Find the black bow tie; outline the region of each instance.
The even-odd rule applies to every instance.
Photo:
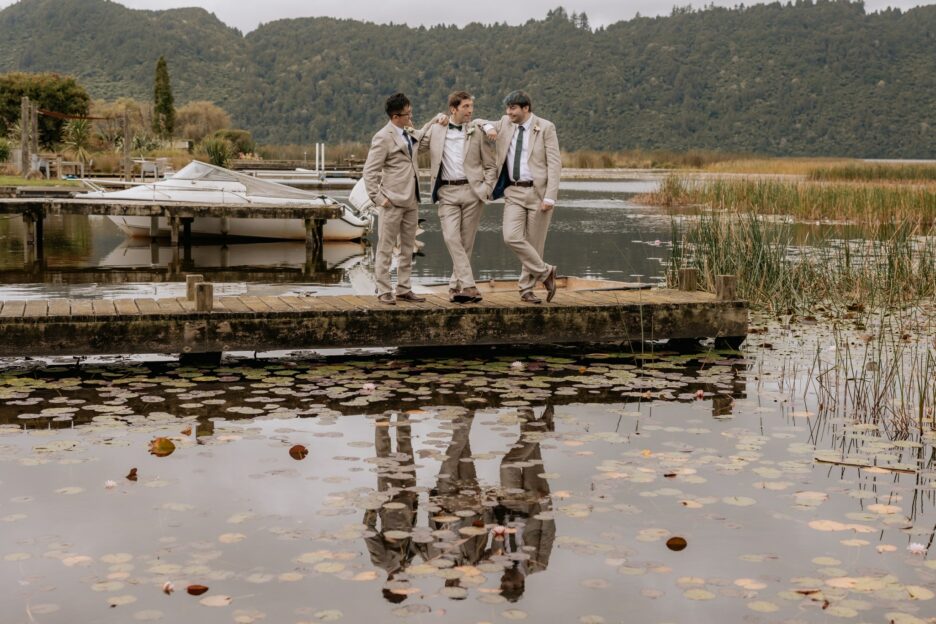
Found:
[[[449,122],[448,127],[449,129],[453,129],[458,131],[462,131],[463,126],[454,124]]]

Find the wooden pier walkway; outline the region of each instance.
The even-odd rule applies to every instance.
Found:
[[[26,227],[25,239],[26,261],[28,265],[42,260],[43,251],[43,222],[48,216],[65,215],[142,216],[151,218],[151,231],[155,237],[157,220],[161,217],[167,218],[171,232],[170,237],[173,244],[189,247],[191,243],[191,222],[198,217],[211,217],[223,219],[242,218],[303,219],[305,224],[307,253],[320,249],[323,241],[322,231],[326,220],[342,216],[341,204],[316,206],[294,206],[251,204],[214,204],[162,201],[147,201],[46,197],[0,197],[0,214],[20,214]]]
[[[195,302],[187,299],[37,300],[4,302],[0,311],[0,357],[134,353],[201,353],[329,348],[408,347],[509,344],[618,343],[666,339],[716,338],[726,344],[739,345],[748,332],[748,310],[746,302],[735,299],[731,288],[719,296],[697,291],[657,289],[629,291],[559,291],[553,302],[536,305],[521,303],[516,292],[488,294],[479,304],[453,304],[441,295],[429,295],[425,303],[380,304],[373,296],[333,296],[219,297],[200,302],[211,311],[197,311]]]

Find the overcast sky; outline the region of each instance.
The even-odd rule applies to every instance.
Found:
[[[632,18],[637,13],[646,16],[668,14],[673,5],[683,6],[690,4],[696,7],[710,4],[713,0],[695,0],[691,2],[683,0],[526,0],[505,3],[501,0],[470,0],[466,2],[442,2],[434,0],[241,0],[120,0],[120,3],[132,8],[155,10],[191,6],[200,6],[214,13],[224,22],[245,32],[255,29],[257,25],[283,18],[329,16],[385,23],[392,22],[414,25],[451,24],[463,25],[470,22],[506,22],[512,24],[522,23],[531,18],[541,19],[552,8],[563,6],[569,12],[587,12],[591,25],[598,26]],[[868,11],[876,11],[890,6],[904,9],[926,4],[935,4],[936,0],[866,0],[865,5]],[[714,0],[714,5],[733,6],[741,3],[752,4],[751,0]],[[0,8],[13,4],[15,0],[0,0]]]

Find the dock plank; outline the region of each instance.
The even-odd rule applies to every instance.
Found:
[[[72,317],[93,317],[93,310],[91,300],[82,299],[71,300],[71,311],[70,313]]]
[[[161,315],[160,309],[155,299],[149,298],[140,298],[134,300],[139,310],[141,315],[151,316],[150,315],[156,316]]]
[[[160,313],[174,315],[183,313],[185,311],[176,298],[162,298],[160,299],[156,299],[155,301]]]
[[[241,301],[239,297],[233,296],[219,298],[219,301],[227,312],[236,313],[253,313],[253,311]]]
[[[292,312],[293,310],[291,306],[281,299],[283,298],[279,296],[261,296],[260,298],[262,302],[268,306],[272,312]]]
[[[70,316],[71,310],[71,306],[69,301],[64,299],[54,299],[49,300],[48,313],[48,317],[66,317]]]
[[[267,312],[271,311],[269,306],[262,301],[260,297],[243,295],[238,297],[238,300],[246,306],[250,310],[256,313]]]
[[[29,300],[25,307],[23,315],[24,317],[39,318],[43,318],[47,316],[48,312],[48,302],[45,300]]]
[[[5,302],[3,307],[0,311],[0,318],[18,318],[22,317],[26,306],[27,301],[21,300],[10,300]]]
[[[103,299],[92,300],[92,309],[95,316],[116,316],[117,312],[113,300]]]
[[[117,299],[113,301],[118,314],[128,316],[136,316],[140,315],[140,311],[138,308],[134,299]]]

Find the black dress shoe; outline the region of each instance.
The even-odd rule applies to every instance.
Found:
[[[535,304],[541,304],[542,300],[538,297],[531,291],[524,292],[520,297],[523,302]]]
[[[396,295],[396,299],[400,301],[412,302],[414,303],[421,302],[425,302],[426,298],[417,295],[411,291],[405,293]]]
[[[377,299],[380,303],[388,305],[394,305],[396,304],[394,296],[392,293],[385,293],[378,295]]]
[[[551,302],[555,295],[557,286],[556,279],[556,268],[554,265],[543,282],[544,286],[547,291],[547,296],[546,301]]]
[[[482,301],[483,299],[477,287],[469,287],[462,290],[462,295],[468,297],[468,300],[475,303]]]

